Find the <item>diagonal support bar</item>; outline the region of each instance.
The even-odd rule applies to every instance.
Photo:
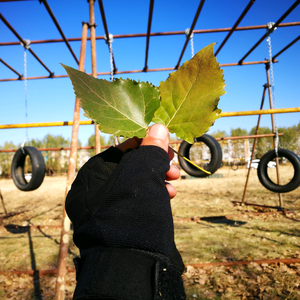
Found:
[[[24,46],[28,46],[27,44],[15,30],[3,16],[0,12],[0,18],[5,24],[14,34]],[[39,58],[32,50],[32,49],[29,48],[28,50],[40,63],[49,73],[51,75],[48,77],[52,77],[54,74],[55,73],[51,72]]]
[[[270,30],[272,33],[272,30],[274,30],[296,7],[300,2],[300,0],[297,0],[279,19],[272,27]],[[268,36],[269,32],[268,30],[260,39],[245,55],[239,62],[240,65],[252,52],[267,36]]]
[[[102,0],[98,0],[99,5],[100,9],[100,11],[102,19],[105,32],[107,42],[109,39],[109,33],[107,25],[105,13],[103,4]],[[115,74],[117,70],[114,58],[114,54],[113,57],[113,62],[114,74]]]
[[[0,62],[1,62],[12,71],[19,76],[19,79],[22,79],[23,76],[14,69],[4,61],[0,58]]]
[[[146,72],[148,68],[147,63],[148,65],[148,56],[149,50],[150,36],[151,30],[152,18],[153,14],[154,0],[150,0],[149,15],[148,19],[147,36],[146,45],[145,62],[144,69],[142,69]]]
[[[179,67],[180,63],[185,51],[191,36],[191,34],[192,34],[197,21],[201,11],[204,4],[205,0],[201,0],[199,5],[195,16],[192,24],[190,28],[189,34],[187,35],[185,43],[179,59],[175,67],[176,71]]]
[[[232,34],[236,29],[239,24],[247,13],[252,6],[254,4],[255,0],[250,0],[250,1],[245,9],[239,18],[231,29],[230,31],[225,38],[219,47],[216,51],[214,55],[216,56],[220,51],[227,41]]]
[[[273,62],[276,57],[277,57],[289,48],[294,44],[300,39],[300,35],[290,43],[275,55],[272,57]]]
[[[75,60],[78,65],[79,63],[79,62],[69,43],[64,34],[60,26],[51,9],[48,3],[47,4],[47,0],[39,0],[41,4],[42,3],[43,3],[45,7],[53,21],[59,32],[61,36],[71,53]]]

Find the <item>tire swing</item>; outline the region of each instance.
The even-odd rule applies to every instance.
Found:
[[[25,143],[28,137],[28,128],[26,128],[26,136],[23,143],[22,142],[21,148],[17,150],[13,158],[11,168],[11,173],[13,181],[17,188],[22,191],[32,191],[36,189],[40,186],[44,179],[45,173],[45,164],[44,159],[41,153],[35,148],[31,146],[24,146]],[[25,94],[25,118],[27,124],[27,60],[26,51],[29,47],[30,41],[26,39],[27,45],[22,45],[24,48],[24,72]],[[32,169],[31,177],[28,182],[24,170],[27,155],[30,157]]]
[[[237,165],[234,161],[231,165],[231,169],[234,171],[235,171],[239,168],[238,165],[238,163]]]
[[[300,158],[293,152],[289,150],[279,148],[277,152],[275,150],[271,150],[264,154],[260,160],[257,171],[258,177],[262,185],[269,190],[273,192],[282,193],[286,193],[294,190],[300,186]],[[275,183],[269,178],[267,170],[268,168],[268,163],[277,157],[284,157],[288,159],[292,163],[294,170],[294,175],[290,182],[284,185],[279,185]]]
[[[32,191],[38,188],[42,183],[44,179],[45,173],[45,164],[43,156],[39,150],[31,146],[25,146],[18,149],[13,158],[11,169],[11,173],[13,181],[17,188],[22,191]],[[25,176],[24,167],[27,154],[30,158],[32,167],[32,173],[31,178],[28,182]]]
[[[300,158],[293,152],[289,150],[280,148],[277,146],[279,145],[278,130],[276,123],[276,115],[274,115],[275,125],[275,135],[276,133],[275,142],[275,149],[268,152],[262,156],[259,163],[257,171],[258,177],[262,185],[269,190],[273,192],[282,193],[286,193],[294,190],[300,186]],[[288,159],[292,163],[294,170],[294,175],[290,182],[284,185],[280,185],[273,182],[269,177],[267,171],[268,167],[268,163],[277,157],[284,157]],[[272,49],[270,33],[277,28],[273,27],[274,23],[268,23],[269,35],[267,39],[269,51],[269,56],[271,77],[272,97],[273,108],[275,108],[275,98],[274,85]]]
[[[221,165],[222,161],[222,151],[221,147],[217,141],[210,135],[205,134],[200,137],[194,139],[195,142],[203,142],[210,149],[211,157],[211,161],[203,167],[204,169],[212,174],[216,172]],[[210,175],[200,170],[182,158],[182,157],[178,156],[180,165],[183,170],[191,176],[203,178]],[[190,150],[193,144],[187,143],[186,141],[182,141],[178,152],[183,156],[190,159]]]

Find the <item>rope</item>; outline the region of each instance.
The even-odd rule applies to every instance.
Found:
[[[277,28],[272,26],[276,23],[271,22],[267,24],[268,28],[267,27],[268,35],[267,39],[268,45],[269,55],[270,71],[271,87],[272,95],[272,99],[273,109],[276,109],[275,92],[274,82],[273,65],[272,50],[271,39],[270,34]],[[274,114],[275,138],[275,152],[277,157],[278,155],[278,148],[279,140],[278,133],[277,120],[277,116],[278,115]]]
[[[22,42],[21,44],[24,48],[24,89],[25,107],[25,118],[26,126],[28,123],[28,117],[27,92],[27,54],[26,50],[30,48],[30,40],[24,40],[26,41],[26,45],[25,46]],[[25,132],[25,138],[22,144],[21,143],[21,148],[24,155],[25,155],[24,146],[28,138],[28,127],[26,127]]]
[[[194,49],[193,36],[193,32],[190,36],[191,52],[192,59],[194,56]],[[185,32],[187,39],[190,32],[190,30],[188,27],[185,31]]]

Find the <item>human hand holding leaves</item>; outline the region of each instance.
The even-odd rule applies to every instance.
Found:
[[[192,59],[185,63],[176,71],[171,74],[167,80],[161,83],[159,89],[151,84],[129,80],[117,79],[112,82],[101,79],[96,79],[84,73],[63,65],[71,80],[77,97],[87,117],[92,119],[99,125],[99,129],[103,132],[119,136],[131,137],[135,136],[141,138],[145,137],[148,126],[151,122],[164,124],[170,132],[192,144],[193,139],[204,134],[219,116],[221,110],[217,108],[220,96],[225,93],[224,89],[225,85],[222,72],[213,54],[213,43],[198,52]]]

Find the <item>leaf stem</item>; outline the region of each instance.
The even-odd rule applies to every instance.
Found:
[[[194,163],[179,153],[175,150],[176,149],[171,148],[175,153],[191,164],[202,171],[210,175],[212,174],[210,172],[205,170]]]

